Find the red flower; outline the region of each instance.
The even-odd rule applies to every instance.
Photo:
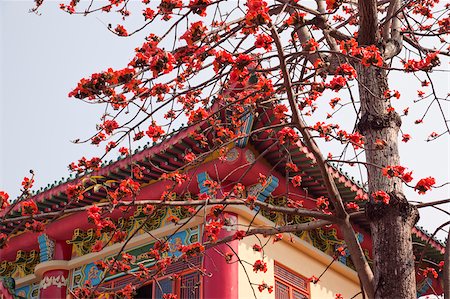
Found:
[[[295,163],[288,162],[287,164],[286,162],[286,169],[293,172],[298,172],[299,170],[297,166],[298,165],[293,164]]]
[[[0,191],[0,210],[1,210],[9,206],[9,202],[8,201],[9,197],[8,193],[4,192],[5,191]]]
[[[307,52],[314,52],[318,49],[319,45],[314,38],[309,39],[311,40],[306,41],[303,45],[303,50]]]
[[[260,245],[256,244],[254,244],[252,248],[253,250],[253,251],[257,252],[261,252],[262,251],[262,247]]]
[[[350,65],[346,63],[343,63],[345,64],[341,64],[337,69],[336,68],[335,75],[348,76],[348,79],[353,79],[357,77],[357,74],[355,69]]]
[[[258,285],[258,290],[261,292],[266,289],[268,290],[269,294],[273,292],[273,286],[269,286],[263,281],[262,283]]]
[[[328,85],[329,88],[336,92],[337,92],[341,89],[346,86],[347,81],[344,77],[340,76],[335,76],[330,82]]]
[[[432,186],[436,183],[434,178],[432,177],[428,177],[420,180],[419,181],[414,188],[414,190],[417,190],[419,194],[424,194],[427,192],[425,191],[431,190]]]
[[[81,200],[83,200],[84,196],[83,197],[84,190],[84,186],[81,184],[77,184],[75,185],[69,184],[66,190],[66,193],[69,199],[75,199],[76,201]]]
[[[324,210],[328,208],[329,204],[328,199],[322,196],[318,198],[317,197],[316,204],[317,208],[322,209],[320,210]]]
[[[162,14],[164,20],[168,20],[171,19],[171,14],[173,13],[173,9],[178,9],[182,8],[183,4],[181,0],[162,0],[159,6],[158,5],[159,10],[158,13]]]
[[[185,40],[188,46],[191,46],[198,41],[201,41],[206,35],[207,28],[204,26],[202,21],[197,21],[199,22],[192,23],[191,26],[180,38]]]
[[[299,175],[294,176],[291,180],[292,184],[296,187],[299,187],[300,186],[302,181],[302,177]]]
[[[355,149],[359,149],[359,148],[363,147],[364,141],[363,136],[358,132],[356,132],[352,134],[348,134],[347,137]]]
[[[156,123],[154,122],[149,126],[147,131],[146,132],[146,133],[149,137],[153,139],[154,143],[155,142],[165,133],[161,126],[156,125]]]
[[[121,25],[117,25],[117,26],[114,31],[120,36],[128,36],[128,34],[125,28]]]
[[[38,208],[35,202],[31,200],[30,200],[22,203],[21,208],[22,206],[22,215],[25,216],[30,216],[38,213]]]
[[[155,16],[155,12],[150,8],[146,8],[143,12],[144,17],[146,21],[151,19]]]
[[[274,107],[273,112],[276,118],[281,119],[285,119],[285,113],[288,112],[288,108],[283,104],[279,104]]]
[[[45,226],[43,222],[37,221],[33,219],[33,220],[30,224],[28,221],[25,225],[26,229],[27,229],[33,232],[43,232],[45,230]]]
[[[350,210],[354,210],[357,211],[359,210],[359,206],[355,203],[353,202],[349,202],[351,203],[346,203],[346,208]]]
[[[201,107],[196,110],[191,112],[189,116],[189,123],[195,123],[203,120],[207,118],[208,117],[208,113],[207,112],[204,108]]]
[[[407,142],[411,139],[411,136],[408,134],[403,134],[402,137],[402,141],[406,143]]]
[[[274,235],[273,243],[277,242],[281,240],[282,240],[283,236],[280,232],[279,234]]]
[[[129,152],[128,148],[124,147],[122,147],[119,149],[119,153],[122,155],[126,155],[125,156],[129,154]]]
[[[268,35],[263,34],[259,34],[256,38],[255,45],[256,48],[264,48],[264,49],[269,51],[272,49],[272,45],[273,39]]]
[[[406,169],[405,167],[398,165],[396,166],[386,166],[386,167],[382,169],[382,174],[387,177],[390,178],[397,177],[401,177]]]
[[[277,133],[280,144],[283,144],[289,141],[293,143],[297,142],[299,140],[299,136],[298,135],[294,130],[293,128],[289,127],[285,127]]]
[[[119,128],[119,127],[118,123],[114,120],[105,120],[103,124],[99,126],[108,134],[112,134],[115,129]]]
[[[209,0],[191,0],[189,4],[189,6],[194,14],[197,14],[203,17],[206,16],[206,12],[207,6],[212,2]]]
[[[242,230],[238,230],[233,236],[233,240],[241,240],[245,237],[246,233],[246,232]]]
[[[428,267],[422,271],[424,272],[422,273],[424,277],[428,277],[428,275],[430,272],[432,276],[436,279],[437,279],[439,275],[438,275],[437,271],[434,268]]]
[[[412,170],[411,172],[405,173],[401,176],[403,177],[401,177],[404,182],[407,183],[411,182],[413,180],[412,175]]]
[[[381,202],[382,202],[387,205],[388,204],[389,204],[390,199],[389,195],[385,192],[381,190],[372,193],[372,197],[376,203]]]
[[[34,183],[34,179],[30,179],[26,177],[25,176],[22,182],[22,186],[24,190],[28,190],[28,189],[32,188],[32,187]]]
[[[185,255],[189,257],[192,256],[196,256],[201,255],[204,251],[205,249],[203,245],[197,242],[190,245],[184,246],[181,248],[181,252],[185,254]]]
[[[258,260],[254,263],[253,267],[253,271],[256,272],[261,271],[265,273],[266,271],[267,273],[267,265],[264,261],[260,260]]]
[[[290,26],[294,26],[298,24],[302,24],[304,22],[304,18],[306,15],[306,14],[301,12],[295,11],[295,12],[291,14],[289,18],[285,21],[285,25],[286,24]]]

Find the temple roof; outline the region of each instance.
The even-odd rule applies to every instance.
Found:
[[[133,155],[125,157],[120,157],[115,161],[105,162],[99,170],[88,174],[102,176],[110,180],[121,180],[130,176],[132,162],[145,167],[143,178],[139,182],[147,185],[158,180],[164,172],[170,172],[178,169],[184,165],[183,155],[189,150],[197,155],[204,153],[205,149],[191,136],[194,131],[200,131],[206,129],[207,123],[201,123],[194,126],[182,128],[168,138],[152,145],[148,144],[135,150]],[[37,205],[41,213],[52,213],[47,219],[54,218],[61,210],[81,207],[102,201],[107,197],[103,189],[96,191],[92,189],[84,194],[84,200],[70,203],[65,191],[69,184],[74,184],[82,180],[85,176],[77,176],[65,179],[50,185],[34,194],[31,198]],[[289,151],[292,160],[299,168],[298,174],[302,176],[301,188],[310,196],[315,197],[323,196],[327,197],[327,193],[322,176],[313,156],[306,147],[299,143],[283,149]],[[287,160],[275,138],[269,138],[269,132],[256,130],[261,127],[274,121],[273,113],[267,112],[260,114],[253,127],[258,133],[250,135],[248,146],[253,148],[259,153],[264,153],[263,158],[275,167],[276,171],[281,174],[285,173]],[[332,174],[344,202],[354,201],[356,194],[367,198],[367,193],[361,185],[339,169],[329,163],[328,168]],[[435,261],[440,260],[445,248],[443,243],[433,238],[419,226],[413,230],[413,241],[422,244],[429,243],[431,246],[426,256]],[[9,221],[6,225],[0,226],[0,231],[7,234],[13,231],[23,231],[25,227],[23,220]],[[368,221],[364,215],[357,218],[355,222],[365,230],[370,231]],[[5,218],[5,220],[22,216],[18,204]],[[365,205],[362,201],[361,208]],[[5,210],[0,215],[4,216]]]

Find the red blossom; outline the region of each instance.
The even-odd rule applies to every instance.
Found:
[[[144,17],[146,21],[151,19],[155,16],[155,12],[150,8],[146,8],[143,12]]]
[[[273,243],[280,241],[283,239],[283,236],[280,232],[279,234],[275,234],[274,236]]]
[[[298,172],[299,170],[296,164],[289,162],[287,163],[286,164],[286,169],[293,172]]]
[[[328,208],[329,204],[329,203],[328,199],[322,196],[318,198],[317,197],[316,204],[317,208],[318,208],[322,210],[326,210]]]
[[[355,202],[348,202],[350,203],[346,203],[346,208],[350,210],[358,211],[359,209],[358,203],[357,205]]]
[[[128,36],[128,33],[126,29],[121,25],[117,25],[117,27],[113,30],[120,36]]]
[[[151,138],[155,142],[165,133],[161,126],[156,125],[156,123],[154,122],[149,126],[147,131],[146,132],[147,136]]]
[[[205,119],[208,117],[208,113],[207,112],[204,108],[201,107],[196,110],[191,112],[189,116],[189,124],[196,123]]]
[[[423,270],[422,274],[424,277],[428,277],[429,273],[430,274],[436,279],[437,279],[439,275],[438,275],[437,271],[434,268],[428,267],[427,268]]]
[[[306,14],[301,12],[295,11],[295,13],[294,11],[284,23],[290,26],[294,26],[299,25],[304,23],[304,18],[306,15]]]
[[[285,127],[282,129],[277,133],[280,144],[284,144],[289,141],[289,142],[294,143],[298,141],[299,140],[299,136],[298,135],[294,130],[293,128],[289,127]]]
[[[273,286],[269,286],[268,284],[263,281],[262,283],[258,285],[258,290],[261,292],[265,290],[266,289],[267,289],[269,294],[273,292]]]
[[[31,200],[29,200],[21,203],[22,211],[22,215],[25,216],[29,216],[34,215],[38,213],[38,208],[35,202]]]
[[[189,6],[194,14],[197,14],[203,17],[206,16],[206,10],[208,6],[212,2],[209,0],[192,0],[189,2]]]
[[[305,42],[302,46],[303,46],[303,50],[310,53],[317,51],[319,45],[314,38],[311,38],[311,39]]]
[[[273,39],[268,35],[264,34],[260,34],[256,36],[255,47],[258,48],[263,48],[268,51],[269,51],[272,49],[272,45]]]
[[[261,271],[265,273],[266,271],[267,273],[267,265],[264,261],[260,260],[257,260],[253,265],[253,271],[256,272]]]
[[[0,210],[4,209],[9,206],[9,201],[8,203],[9,195],[9,194],[3,191],[0,191]]]
[[[82,200],[84,199],[84,195],[83,194],[85,189],[83,185],[80,183],[74,185],[70,183],[66,189],[66,193],[69,199],[73,199],[76,201]]]
[[[31,189],[34,183],[34,179],[29,179],[31,178],[24,177],[23,182],[22,180],[22,184],[23,190],[27,190]]]
[[[26,229],[27,229],[33,232],[43,232],[45,229],[45,224],[39,221],[37,221],[33,219],[31,223],[29,222],[28,221],[25,225]]]
[[[342,88],[346,86],[347,81],[344,77],[340,76],[335,76],[330,82],[328,85],[329,88],[334,91],[337,92],[342,89]]]
[[[184,3],[180,0],[161,0],[161,1],[158,7],[159,9],[158,13],[163,15],[163,20],[170,20],[174,9],[178,9],[182,8],[183,4]]]
[[[346,63],[343,64],[342,64],[336,69],[335,73],[336,75],[347,76],[349,80],[350,79],[353,79],[357,77],[357,74],[355,69],[350,65]]]
[[[129,154],[129,152],[128,148],[124,147],[121,147],[119,150],[119,152],[120,154],[125,156]]]
[[[406,142],[405,143],[409,141],[411,138],[412,137],[408,134],[403,134],[402,137],[402,142]]]
[[[414,190],[417,190],[419,194],[424,194],[429,190],[431,190],[432,186],[436,183],[434,178],[432,177],[428,177],[420,180],[418,182],[414,188]]]
[[[252,248],[253,250],[253,251],[257,252],[261,252],[262,251],[262,247],[260,245],[256,244],[254,244]]]
[[[302,179],[301,175],[298,175],[294,176],[291,180],[292,184],[296,187],[302,186],[301,185]]]
[[[381,202],[387,205],[388,205],[390,200],[390,196],[384,191],[380,190],[372,193],[372,197],[374,201],[374,202],[378,203]]]
[[[202,21],[197,21],[199,22],[192,23],[190,27],[180,38],[185,40],[188,46],[190,46],[194,45],[197,41],[201,41],[206,35],[207,28],[204,26]]]

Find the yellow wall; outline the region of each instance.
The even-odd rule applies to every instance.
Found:
[[[265,257],[264,261],[267,262],[268,270],[266,273],[260,272],[254,274],[252,265],[256,260],[261,259],[262,254],[258,252],[254,252],[252,248],[254,244],[260,244],[255,236],[245,238],[239,242],[238,252],[240,259],[251,264],[243,263],[252,282],[258,284],[263,281],[270,285],[274,286],[274,263],[275,261],[293,270],[297,273],[307,278],[320,275],[331,260],[331,258],[304,241],[296,237],[293,238],[295,243],[288,242],[289,235],[285,234],[282,241],[273,244],[271,239],[264,249]],[[340,293],[346,298],[351,298],[360,291],[356,272],[337,262],[331,266],[316,285],[310,283],[310,293],[312,299],[330,298],[334,299],[336,293]],[[239,298],[254,298],[252,290],[242,265],[239,268]],[[274,292],[270,295],[265,289],[261,294],[255,284],[254,288],[258,299],[275,299]],[[248,220],[240,215],[239,224],[247,224]],[[268,240],[265,238],[259,237],[264,242]],[[359,295],[354,298],[363,298]]]

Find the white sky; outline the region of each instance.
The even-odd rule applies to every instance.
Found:
[[[59,10],[59,2],[47,0],[40,16],[27,12],[33,5],[33,1],[12,1],[0,0],[0,190],[5,190],[13,197],[19,195],[20,183],[24,176],[28,176],[29,168],[36,172],[36,187],[39,188],[69,175],[67,165],[83,156],[90,157],[100,154],[98,149],[90,145],[75,145],[69,142],[77,138],[83,139],[93,132],[101,112],[99,108],[67,97],[68,92],[75,87],[80,78],[111,67],[121,68],[127,64],[133,55],[134,48],[142,43],[145,32],[129,38],[120,38],[108,32],[104,25],[110,22],[108,14],[98,14],[89,17],[69,16]],[[423,111],[420,105],[410,107],[412,116],[404,123],[403,131],[412,135],[413,139],[401,147],[402,164],[413,170],[416,178],[435,176],[439,185],[450,180],[450,167],[449,156],[450,148],[448,136],[432,144],[423,142],[431,131],[441,131],[442,121],[439,117],[426,119],[423,125],[415,127],[412,123]],[[449,220],[447,215],[428,209],[424,209],[419,223],[430,231],[443,222]],[[416,82],[411,83],[402,76],[395,75],[391,81],[391,89],[399,89],[404,97],[415,97],[418,87]],[[434,200],[450,198],[450,186],[421,196],[410,190],[406,191],[409,199]],[[441,96],[449,92],[449,74],[442,72],[433,73],[436,78]],[[128,25],[139,25],[143,18],[127,20]],[[448,70],[448,60],[439,68]],[[450,212],[450,205],[440,206]],[[450,116],[449,104],[446,113]],[[441,233],[439,237],[443,239],[445,234]]]

